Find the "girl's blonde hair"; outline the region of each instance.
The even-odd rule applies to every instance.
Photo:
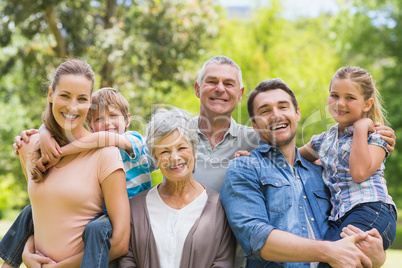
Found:
[[[59,65],[55,72],[53,79],[50,86],[52,91],[54,92],[60,80],[61,76],[66,75],[82,75],[92,82],[91,94],[94,88],[94,84],[95,76],[93,71],[89,64],[85,61],[78,59],[72,59],[66,61]],[[51,133],[53,137],[57,142],[60,146],[64,146],[70,142],[66,135],[64,130],[56,121],[52,112],[52,108],[53,104],[49,102],[42,116],[43,123],[46,127]],[[32,170],[31,168],[32,181],[39,182],[43,181],[44,177],[47,172],[42,172],[37,168],[36,163],[39,159],[41,154],[39,147],[33,154],[32,161]]]
[[[372,77],[368,71],[360,67],[354,66],[346,66],[338,69],[332,78],[330,83],[329,90],[331,91],[332,84],[335,79],[348,79],[357,85],[360,89],[365,101],[373,97],[373,104],[370,110],[362,115],[364,117],[369,118],[375,122],[379,122],[382,126],[387,122],[386,117],[386,112],[382,105],[383,102],[380,94],[376,87]]]

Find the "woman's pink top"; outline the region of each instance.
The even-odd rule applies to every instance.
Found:
[[[28,192],[32,206],[35,238],[35,244],[36,250],[58,262],[70,257],[84,250],[84,244],[82,238],[82,234],[87,223],[93,218],[104,210],[104,202],[101,184],[110,174],[119,169],[123,169],[123,166],[118,149],[114,147],[104,147],[106,148],[95,149],[81,153],[73,160],[65,166],[59,168],[53,167],[46,176],[44,181],[37,183],[28,178]]]

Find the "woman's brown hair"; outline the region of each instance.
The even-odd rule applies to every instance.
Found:
[[[94,88],[94,84],[95,76],[93,71],[89,64],[85,61],[78,59],[72,59],[66,61],[59,65],[55,72],[54,76],[50,85],[51,90],[54,92],[60,80],[63,75],[81,75],[85,77],[90,81],[92,81],[92,86],[91,93]],[[53,137],[57,142],[60,146],[64,146],[70,142],[66,135],[64,130],[56,121],[52,112],[52,104],[53,103],[49,102],[42,116],[43,123],[46,127],[51,133]],[[37,168],[36,163],[39,159],[41,155],[40,148],[38,148],[34,153],[32,160],[33,167],[31,170],[32,179],[36,182],[42,182],[46,172],[42,172]]]

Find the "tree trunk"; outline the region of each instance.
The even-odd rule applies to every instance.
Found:
[[[110,63],[108,59],[108,55],[106,55],[105,63],[104,64],[101,70],[101,87],[112,87],[113,85],[114,80],[112,74],[113,67],[112,63]],[[106,7],[107,8],[104,20],[105,29],[110,29],[113,25],[113,23],[110,19],[116,15],[117,5],[117,0],[107,0]]]
[[[66,39],[62,36],[60,29],[57,26],[57,18],[56,13],[52,7],[51,6],[47,6],[45,10],[46,12],[46,19],[51,31],[55,37],[57,45],[54,49],[55,52],[58,57],[66,57],[67,55]]]

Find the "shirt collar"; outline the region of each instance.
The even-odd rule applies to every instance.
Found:
[[[229,133],[231,136],[236,137],[239,135],[240,129],[239,124],[231,117],[229,129],[226,131],[225,136]],[[199,134],[202,133],[198,127],[199,115],[197,115],[194,119],[194,121],[193,121],[197,129],[197,131]]]
[[[352,136],[354,131],[354,129],[353,125],[345,128],[343,133],[347,135]],[[339,129],[339,124],[337,124],[335,125],[330,128],[330,132],[333,133],[338,133]]]
[[[259,142],[259,146],[257,149],[261,154],[265,154],[271,151],[273,152],[280,153],[281,153],[279,149],[278,148],[271,145],[265,143],[260,140]],[[302,158],[297,147],[295,147],[296,153],[295,161],[294,166],[299,165],[305,169],[308,169],[307,166],[308,161],[303,158]]]

